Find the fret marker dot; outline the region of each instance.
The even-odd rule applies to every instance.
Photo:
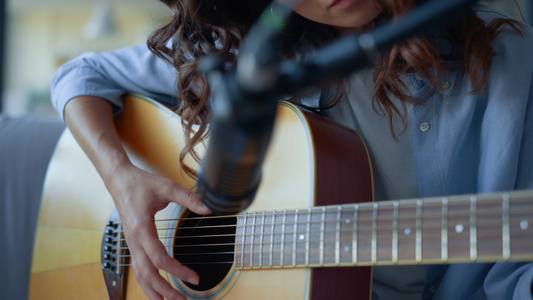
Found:
[[[405,228],[404,233],[406,235],[410,235],[411,231],[411,229],[409,228]]]
[[[352,223],[351,222],[351,220],[349,219],[347,219],[345,220],[346,224]]]
[[[345,246],[344,248],[344,252],[349,252],[350,251],[350,247],[349,246]]]
[[[528,229],[529,225],[528,221],[526,220],[522,220],[520,223],[520,227],[523,231],[524,230]]]
[[[299,237],[300,240],[304,240],[305,238],[305,237],[302,233]]]
[[[457,224],[455,227],[455,231],[458,233],[462,233],[464,229],[464,226],[461,224]]]

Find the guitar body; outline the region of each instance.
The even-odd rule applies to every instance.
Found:
[[[114,203],[98,174],[67,129],[60,139],[47,173],[35,246],[30,291],[30,299],[109,299],[107,284],[102,273],[102,237],[108,221],[114,210]],[[246,212],[304,209],[320,205],[372,201],[372,181],[367,151],[356,133],[315,115],[303,112],[291,104],[280,103],[272,142],[263,169],[263,179],[255,200]],[[365,299],[370,297],[371,267],[293,268],[266,268],[258,270],[237,269],[232,265],[221,281],[207,290],[198,291],[165,274],[170,282],[191,299]],[[182,172],[178,157],[185,144],[179,117],[156,102],[139,96],[128,96],[125,100],[125,110],[117,117],[116,126],[133,162],[144,169],[172,179],[191,190],[197,183]],[[120,269],[122,281],[115,287],[117,299],[147,299],[127,264]],[[178,222],[171,222],[172,226],[160,232],[160,237],[171,255]],[[176,205],[171,205],[156,215],[156,219],[175,219],[188,213]],[[201,154],[205,151],[201,145],[195,149]],[[158,226],[168,226],[168,222],[160,222]],[[186,162],[195,166],[193,159]]]

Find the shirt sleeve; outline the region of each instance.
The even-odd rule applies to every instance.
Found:
[[[529,300],[533,299],[533,291],[532,293],[533,287],[532,285],[533,281],[533,268],[532,264],[528,264],[529,268],[526,272],[525,271],[519,279],[514,292],[512,300],[513,299],[522,299],[526,300],[529,299]]]
[[[94,96],[103,98],[113,103],[118,111],[123,107],[122,96],[126,93],[139,93],[158,101],[173,105],[178,104],[177,73],[176,69],[171,65],[151,52],[146,45],[144,44],[102,53],[86,53],[68,62],[60,67],[55,74],[51,86],[51,97],[53,105],[63,119],[64,106],[72,99],[79,96]]]

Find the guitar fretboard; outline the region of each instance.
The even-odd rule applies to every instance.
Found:
[[[240,215],[237,226],[235,264],[237,268],[265,268],[364,265],[422,264],[435,263],[484,262],[501,260],[531,260],[533,256],[533,193],[522,191],[508,193],[446,197],[319,207],[301,210],[247,213]]]

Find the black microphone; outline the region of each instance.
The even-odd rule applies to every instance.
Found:
[[[276,114],[277,106],[274,93],[268,92],[263,93],[249,92],[242,88],[238,83],[234,72],[223,72],[224,61],[216,56],[203,57],[201,62],[202,68],[212,69],[206,73],[212,91],[211,106],[211,132],[206,154],[201,162],[198,178],[198,192],[205,205],[218,214],[230,214],[237,213],[247,208],[253,201],[261,180],[261,168],[268,149]]]
[[[275,86],[278,80],[279,50],[282,41],[281,34],[292,12],[289,4],[282,5],[274,0],[263,12],[258,21],[254,24],[245,38],[239,53],[236,71],[224,71],[225,61],[217,56],[203,57],[199,64],[199,71],[206,74],[212,92],[211,105],[211,132],[206,154],[202,160],[198,176],[198,192],[205,204],[216,213],[223,214],[237,213],[247,208],[253,201],[261,180],[262,167],[271,137],[277,109],[278,90]]]

